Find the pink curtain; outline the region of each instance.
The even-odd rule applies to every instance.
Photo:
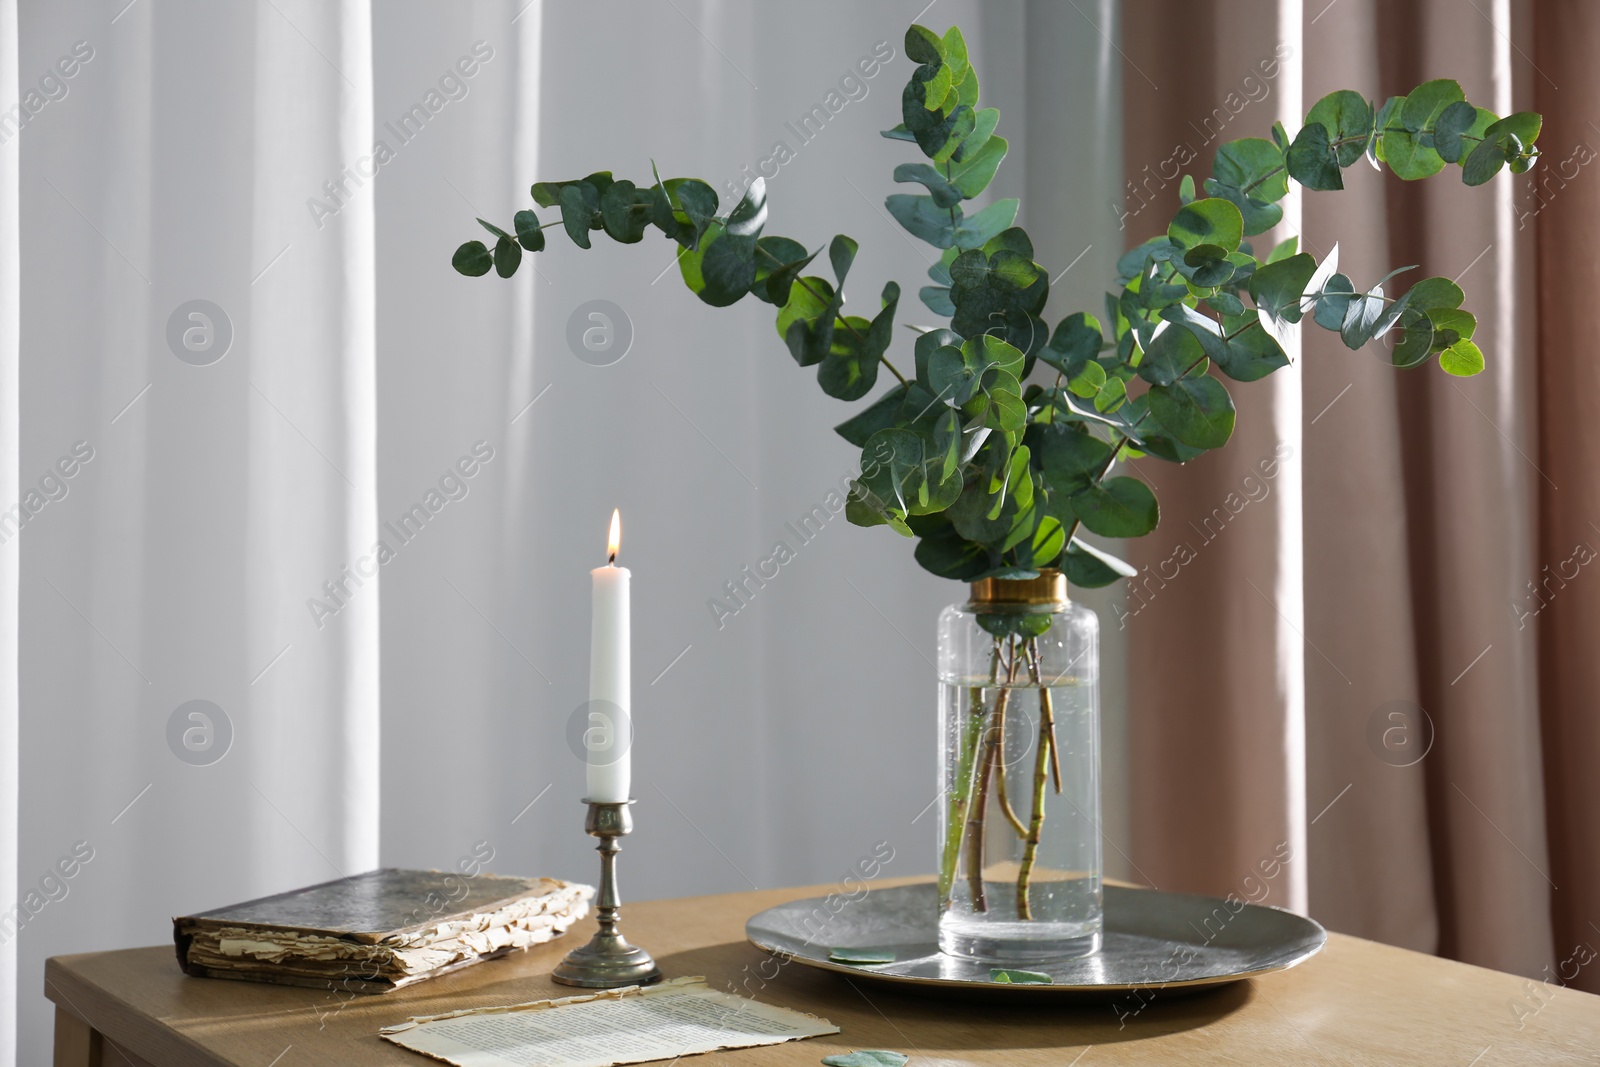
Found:
[[[1406,183],[1358,162],[1340,193],[1306,193],[1277,231],[1256,238],[1258,256],[1291,233],[1319,259],[1339,242],[1341,271],[1368,285],[1396,266],[1419,265],[1399,285],[1435,274],[1460,279],[1489,368],[1475,379],[1451,379],[1436,367],[1396,372],[1382,347],[1351,353],[1330,333],[1308,325],[1295,368],[1234,390],[1240,421],[1230,446],[1181,470],[1149,459],[1138,462],[1162,499],[1162,528],[1131,549],[1142,570],[1129,592],[1134,862],[1163,888],[1249,893],[1279,849],[1293,857],[1272,883],[1272,903],[1306,907],[1334,929],[1533,976],[1570,978],[1575,948],[1600,936],[1587,922],[1600,914],[1595,725],[1584,698],[1596,667],[1583,642],[1600,607],[1600,580],[1588,579],[1582,560],[1600,557],[1600,510],[1583,475],[1600,453],[1600,430],[1584,415],[1598,402],[1580,320],[1593,289],[1598,180],[1569,160],[1600,135],[1584,123],[1584,102],[1600,98],[1586,54],[1600,39],[1600,16],[1587,5],[1455,0],[1217,1],[1145,5],[1124,23],[1125,169],[1131,181],[1128,245],[1161,230],[1176,204],[1176,186],[1160,187],[1163,161],[1192,152],[1186,171],[1203,179],[1221,142],[1266,135],[1277,118],[1293,132],[1317,98],[1344,87],[1380,100],[1441,76],[1459,79],[1469,99],[1494,111],[1545,110],[1542,167],[1471,190],[1453,168],[1426,182]],[[1569,984],[1600,990],[1598,975],[1581,970]]]

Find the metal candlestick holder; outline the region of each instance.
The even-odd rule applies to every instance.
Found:
[[[587,944],[570,952],[551,974],[555,983],[588,988],[608,988],[654,983],[662,978],[661,972],[648,952],[629,943],[618,930],[620,905],[615,872],[616,856],[620,849],[619,838],[632,831],[632,819],[628,809],[635,801],[598,802],[585,799],[588,808],[585,831],[601,841],[596,847],[601,856],[601,878],[596,901],[599,929]]]

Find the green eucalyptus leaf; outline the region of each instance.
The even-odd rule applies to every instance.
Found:
[[[1113,452],[1110,445],[1082,429],[1079,424],[1054,423],[1039,428],[1039,433],[1029,439],[1036,440],[1041,469],[1049,488],[1063,496],[1068,496],[1090,486],[1111,461]]]
[[[1138,366],[1138,376],[1155,385],[1169,385],[1194,369],[1203,374],[1207,357],[1199,338],[1190,329],[1170,324],[1155,335]]]
[[[1054,981],[1051,976],[1045,973],[1018,969],[990,968],[990,981],[1005,984],[1050,984]]]
[[[956,243],[964,247],[980,246],[1013,225],[1021,201],[1014,197],[998,200],[971,216],[959,218],[955,233]]]
[[[1478,374],[1484,369],[1485,363],[1481,350],[1470,340],[1460,339],[1440,354],[1440,366],[1445,372],[1454,376],[1470,376]]]
[[[547,246],[541,223],[533,211],[524,209],[515,213],[514,226],[517,238],[522,247],[531,252],[541,251]]]
[[[482,241],[474,240],[459,245],[452,258],[452,265],[457,272],[470,277],[477,277],[486,274],[494,266],[494,260],[486,245]]]
[[[1366,153],[1369,161],[1376,168],[1385,161],[1384,134],[1391,126],[1391,120],[1395,120],[1395,115],[1405,98],[1401,96],[1389,97],[1377,110],[1374,119],[1374,137],[1368,142]]]
[[[1407,95],[1400,106],[1397,118],[1406,130],[1419,134],[1425,131],[1432,131],[1437,120],[1451,103],[1464,100],[1464,94],[1459,83],[1450,79],[1437,79],[1422,84]]]
[[[839,299],[832,284],[822,277],[808,276],[792,287],[789,299],[777,315],[776,327],[799,366],[809,366],[822,362],[831,346]]]
[[[537,183],[531,187],[530,194],[539,207],[554,207],[559,205],[562,191],[568,186],[587,184],[593,188],[597,198],[612,184],[612,173],[608,171],[600,171],[581,179],[559,182]]]
[[[750,184],[744,196],[729,215],[725,227],[727,234],[737,237],[759,237],[767,219],[766,186],[764,177],[757,176]]]
[[[1086,529],[1102,536],[1120,538],[1144,536],[1155,528],[1159,519],[1159,510],[1155,496],[1147,485],[1135,478],[1120,475],[1089,486],[1072,494],[1072,508]]]
[[[1246,138],[1222,144],[1218,149],[1213,168],[1213,179],[1219,184],[1240,189],[1245,194],[1259,201],[1272,204],[1286,196],[1288,189],[1283,151],[1270,141],[1260,138]]]
[[[1433,325],[1437,348],[1439,339],[1446,333],[1453,333],[1456,339],[1470,339],[1475,332],[1476,320],[1472,314],[1463,310],[1444,308],[1429,308],[1425,310]]]
[[[957,208],[939,205],[931,195],[893,194],[886,198],[885,205],[892,216],[911,234],[937,247],[946,248],[956,245],[955,226],[961,216]]]
[[[1239,209],[1229,201],[1218,197],[1196,201],[1181,208],[1168,227],[1168,236],[1175,246],[1187,250],[1203,245],[1218,246],[1228,252],[1236,251],[1243,235],[1243,221]]]
[[[1224,323],[1228,338],[1226,356],[1214,360],[1218,367],[1232,379],[1245,382],[1256,381],[1289,364],[1288,357],[1279,343],[1262,325],[1251,325],[1259,321],[1259,313],[1252,308],[1240,316],[1225,318]]]
[[[951,298],[951,290],[947,287],[925,286],[919,290],[919,297],[925,306],[934,313],[948,318],[954,316],[957,311],[956,307]]]
[[[738,237],[726,232],[722,225],[714,223],[703,234],[696,248],[682,252],[677,261],[685,284],[704,302],[715,307],[729,306],[742,298],[754,286],[756,275],[756,240],[752,237]]]
[[[1445,163],[1436,150],[1423,143],[1423,135],[1408,130],[1391,128],[1383,134],[1384,157],[1390,168],[1399,177],[1406,180],[1417,180],[1430,177],[1443,169]]]
[[[620,243],[636,243],[641,240],[650,223],[647,195],[641,200],[632,181],[620,180],[611,184],[600,198],[600,210],[603,227],[609,236]]]
[[[1463,135],[1473,128],[1478,119],[1478,109],[1464,100],[1452,102],[1444,108],[1436,121],[1434,132],[1434,148],[1446,163],[1459,163],[1468,147],[1463,140]]]
[[[882,964],[894,962],[896,957],[892,950],[880,949],[861,949],[836,947],[829,950],[828,960],[835,962],[862,965]],[[897,1063],[904,1063],[904,1058]]]
[[[1510,157],[1520,152],[1521,146],[1513,135],[1503,134],[1495,136],[1487,136],[1467,155],[1463,164],[1463,182],[1470,187],[1484,184],[1494,177]]]
[[[591,247],[589,233],[594,216],[599,210],[600,197],[594,186],[586,182],[565,183],[560,189],[559,198],[564,228],[573,242],[580,248],[587,249]]]
[[[920,566],[937,576],[960,581],[970,581],[990,569],[989,554],[982,545],[966,540],[951,526],[945,525],[932,532],[921,534],[914,556]]]
[[[989,184],[1007,153],[1008,143],[1004,137],[990,136],[976,152],[962,152],[963,159],[952,167],[950,180],[963,198],[971,199],[979,195]]]
[[[1178,441],[1193,448],[1212,449],[1223,447],[1231,436],[1235,421],[1235,408],[1226,388],[1215,378],[1205,375],[1180,379],[1168,385],[1153,386],[1148,394],[1151,415]]]
[[[1078,311],[1062,320],[1045,346],[1039,353],[1039,359],[1069,377],[1076,375],[1087,363],[1098,355],[1103,339],[1101,324],[1094,316]]]
[[[1000,115],[998,108],[984,108],[975,110],[973,128],[950,158],[955,162],[967,162],[983,150],[997,127]],[[970,105],[972,101],[960,101]]]
[[[520,264],[523,252],[522,248],[515,239],[507,235],[503,235],[498,239],[494,252],[494,264],[497,274],[502,278],[508,278],[514,275]]]
[[[1316,300],[1314,317],[1317,324],[1325,329],[1336,331],[1341,330],[1350,306],[1356,295],[1352,281],[1342,273],[1334,273],[1321,285],[1321,294]]]
[[[836,1054],[825,1057],[820,1061],[826,1067],[902,1067],[910,1058],[902,1053],[886,1050],[863,1050],[844,1054]]]
[[[1306,188],[1325,191],[1341,190],[1344,186],[1340,166],[1332,148],[1328,131],[1322,124],[1313,122],[1305,126],[1296,137],[1288,151],[1286,161],[1289,175]]]
[[[1064,561],[1064,568],[1069,583],[1082,588],[1097,588],[1109,585],[1121,578],[1137,576],[1137,568],[1102,550],[1084,541],[1074,538],[1066,550]]]
[[[902,405],[913,387],[913,383],[896,385],[866,408],[850,418],[835,426],[835,431],[849,443],[859,448],[864,447],[871,436],[879,430],[891,427],[898,423]]]
[[[481,218],[475,220],[488,231],[497,238],[510,236],[506,231],[495,225]]]
[[[1086,398],[1096,397],[1107,381],[1107,375],[1102,365],[1097,362],[1090,361],[1083,364],[1078,372],[1068,378],[1068,388],[1075,395]]]
[[[963,198],[962,192],[947,180],[943,174],[927,163],[902,163],[895,167],[893,178],[898,183],[918,183],[924,185],[929,191],[934,207],[945,210],[959,203]]]
[[[898,283],[891,281],[886,284],[882,293],[882,308],[870,324],[863,320],[847,318],[848,329],[834,331],[830,349],[818,369],[818,381],[824,392],[838,399],[855,400],[867,394],[875,385],[882,356],[891,341],[894,317],[900,294]]]
[[[1334,150],[1337,165],[1342,168],[1350,165],[1362,156],[1366,149],[1374,129],[1374,118],[1371,106],[1361,94],[1347,90],[1340,90],[1323,97],[1308,111],[1307,124],[1320,124],[1325,130],[1330,142],[1340,142]]]
[[[1253,235],[1263,233],[1279,223],[1283,217],[1283,211],[1280,206],[1250,194],[1240,187],[1226,184],[1208,177],[1203,185],[1210,196],[1226,199],[1240,209],[1245,235]]]
[[[792,239],[779,236],[763,236],[757,240],[755,257],[756,275],[751,291],[759,298],[780,307],[788,303],[791,289],[800,272],[811,263],[820,250],[807,253],[803,245]]]
[[[1261,313],[1282,322],[1295,323],[1301,319],[1301,301],[1309,283],[1317,270],[1317,264],[1310,254],[1300,253],[1284,260],[1262,266],[1250,277],[1248,290],[1256,306]]]
[[[1108,377],[1107,381],[1096,393],[1093,399],[1093,405],[1097,411],[1108,414],[1117,411],[1126,400],[1126,381],[1119,377]]]
[[[1463,291],[1453,280],[1441,277],[1429,277],[1418,282],[1409,290],[1410,306],[1426,311],[1434,309],[1458,309],[1465,298]]]
[[[1399,326],[1403,334],[1391,353],[1391,362],[1395,367],[1403,369],[1419,366],[1429,358],[1434,344],[1434,330],[1433,323],[1427,312],[1412,306],[1405,308],[1399,318]]]

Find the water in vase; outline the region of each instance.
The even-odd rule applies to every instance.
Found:
[[[977,675],[940,677],[942,741],[940,851],[940,948],[948,954],[997,963],[1020,965],[1086,956],[1100,948],[1102,917],[1098,712],[1093,668],[1041,676],[1044,684],[1034,684],[1026,669],[1013,681],[1004,669]],[[1025,663],[1037,662],[1038,653],[1019,641],[1012,653]]]

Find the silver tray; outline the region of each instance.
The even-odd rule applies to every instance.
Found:
[[[1319,952],[1326,940],[1326,930],[1311,919],[1276,908],[1201,896],[1110,886],[1104,888],[1104,938],[1101,952],[1088,958],[1048,964],[1028,963],[1016,967],[1050,975],[1052,984],[1010,984],[991,980],[991,965],[952,958],[938,952],[936,887],[926,883],[875,889],[853,901],[837,896],[793,901],[756,914],[746,924],[747,939],[761,949],[811,967],[922,992],[1028,1000],[1107,1000],[1140,990],[1194,991],[1292,967]],[[830,951],[843,948],[893,952],[893,963],[861,965],[830,961]]]

